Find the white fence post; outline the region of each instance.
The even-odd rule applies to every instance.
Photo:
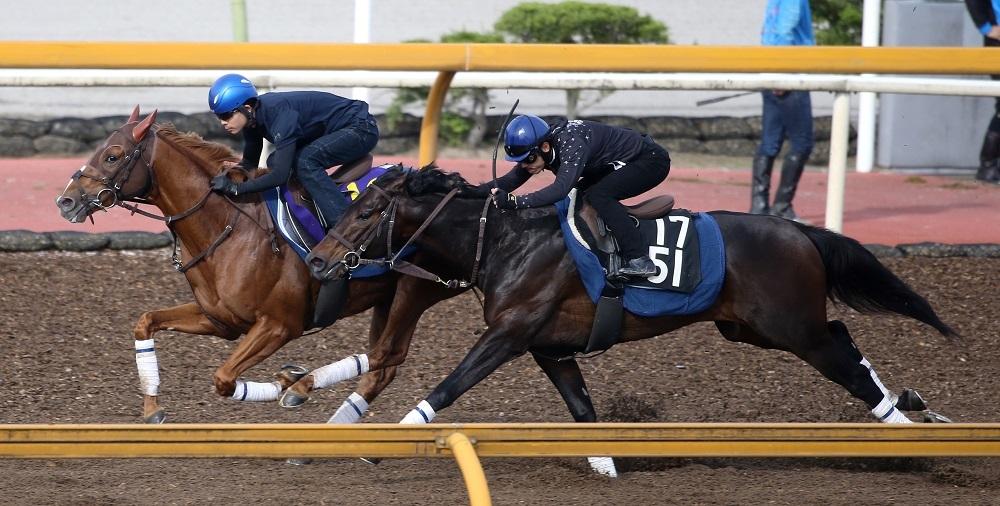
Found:
[[[825,227],[839,233],[843,228],[843,216],[847,158],[849,144],[850,94],[845,92],[837,92],[835,96],[833,106],[830,147],[829,160],[829,167],[825,222]]]

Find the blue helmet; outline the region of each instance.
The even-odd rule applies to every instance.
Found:
[[[249,79],[238,74],[226,74],[217,79],[209,90],[208,101],[211,111],[217,115],[231,112],[239,108],[248,100],[258,96],[257,90]]]
[[[505,132],[505,160],[517,162],[521,161],[527,157],[533,149],[537,147],[543,141],[550,130],[549,125],[539,117],[532,115],[517,115],[507,126]]]

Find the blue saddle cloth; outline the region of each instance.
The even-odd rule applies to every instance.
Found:
[[[314,246],[322,240],[325,235],[322,225],[310,209],[296,202],[296,198],[286,185],[263,192],[263,197],[278,232],[299,256],[304,260]],[[393,164],[385,164],[374,167],[358,180],[340,185],[340,189],[351,201],[355,200],[380,176],[394,166]],[[377,264],[368,264],[351,272],[351,278],[361,278],[378,276],[387,272],[388,268]],[[412,247],[410,252],[404,252],[404,258],[412,253]]]
[[[622,297],[624,308],[635,315],[647,317],[692,314],[705,310],[714,303],[723,285],[725,274],[725,249],[720,229],[714,218],[706,213],[692,213],[682,210],[674,210],[665,218],[640,221],[640,230],[659,269],[657,275],[624,284]],[[607,284],[607,270],[598,254],[605,255],[586,243],[583,237],[590,237],[589,231],[578,229],[587,227],[575,214],[570,217],[568,210],[575,207],[575,194],[555,204],[557,209],[566,245],[574,261],[590,298],[596,303]]]

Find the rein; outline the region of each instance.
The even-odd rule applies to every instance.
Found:
[[[429,226],[438,216],[443,209],[459,192],[459,188],[454,188],[436,205],[434,209],[402,247],[393,254],[392,233],[395,223],[395,216],[399,203],[399,197],[390,197],[384,190],[374,185],[368,189],[379,192],[390,200],[389,205],[381,212],[378,224],[369,231],[359,247],[333,229],[328,234],[349,250],[341,261],[332,265],[330,270],[337,268],[338,264],[342,264],[350,271],[364,265],[374,264],[387,266],[391,269],[403,274],[440,283],[452,289],[475,287],[478,276],[483,247],[488,212],[492,200],[487,197],[481,214],[476,253],[471,276],[468,281],[457,279],[445,280],[439,276],[400,258],[403,253]],[[386,230],[387,259],[364,259],[362,255],[382,230],[384,223]]]

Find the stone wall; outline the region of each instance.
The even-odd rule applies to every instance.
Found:
[[[648,133],[673,153],[696,153],[729,156],[753,156],[761,131],[761,117],[653,117],[637,118],[621,116],[596,116],[585,118],[625,127]],[[0,118],[0,157],[53,156],[80,155],[89,153],[115,129],[119,127],[127,120],[127,116],[109,116],[92,119],[74,118],[60,118],[42,121],[7,118]],[[240,139],[226,134],[214,116],[208,113],[186,115],[174,112],[160,112],[157,117],[159,123],[171,122],[181,131],[195,132],[205,139],[225,143],[238,150]],[[379,117],[381,138],[375,152],[383,155],[396,154],[417,148],[421,118],[407,115],[392,130],[388,129],[384,117]],[[817,117],[815,121],[816,146],[810,162],[817,164],[826,163],[828,158],[831,117]],[[497,132],[504,116],[489,117],[489,130]],[[487,142],[492,143],[496,137],[487,134]],[[850,136],[853,150],[854,133],[853,128]],[[559,119],[554,117],[546,117],[547,121]]]

